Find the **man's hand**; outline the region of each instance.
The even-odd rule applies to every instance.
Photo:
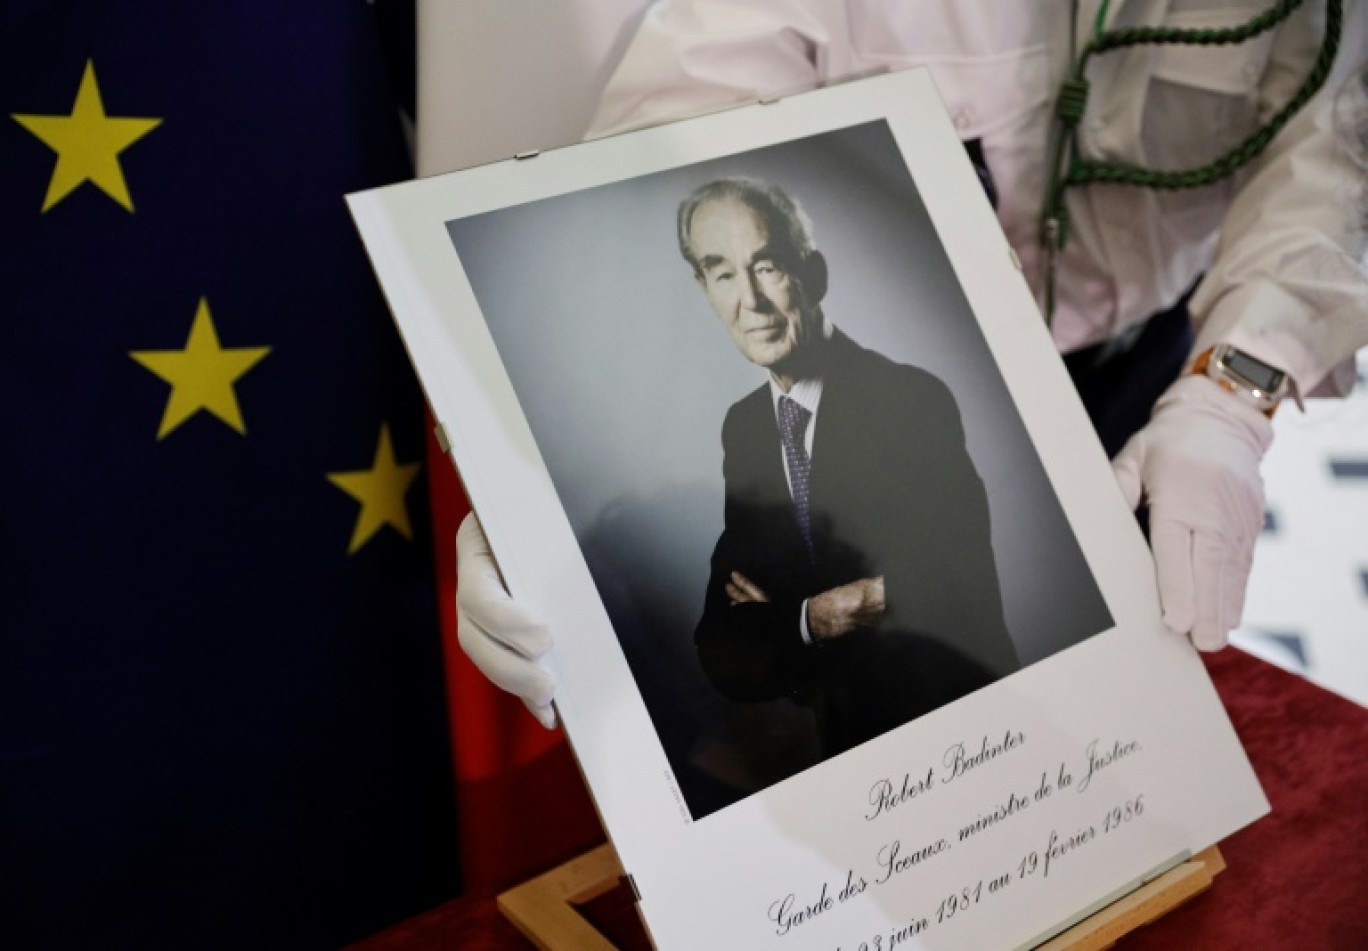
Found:
[[[1270,420],[1204,376],[1187,376],[1176,383],[1158,400],[1152,420],[1128,442],[1114,461],[1113,470],[1129,505],[1134,509],[1144,497],[1150,508],[1150,536],[1165,624],[1177,633],[1188,634],[1198,649],[1215,650],[1225,646],[1229,631],[1239,625],[1256,537],[1262,525],[1264,500],[1258,466],[1272,439]]]
[[[766,603],[770,600],[767,594],[757,585],[739,572],[733,570],[725,587],[731,606],[746,603]]]
[[[857,628],[869,626],[878,621],[885,609],[885,588],[883,576],[858,580],[823,592],[808,601],[808,629],[815,641],[844,636]]]
[[[554,728],[557,719],[551,703],[555,686],[554,676],[538,660],[553,646],[549,628],[509,597],[479,522],[472,512],[465,517],[456,535],[458,586],[457,594],[458,638],[461,646],[478,668],[497,686],[520,697],[538,720],[548,729]]]

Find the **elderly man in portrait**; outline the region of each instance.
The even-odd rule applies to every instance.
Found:
[[[833,756],[1005,676],[1021,666],[1003,620],[985,489],[966,451],[958,407],[946,386],[925,370],[895,363],[858,345],[828,322],[821,306],[827,287],[827,266],[804,213],[780,187],[758,180],[731,178],[706,183],[681,203],[678,218],[679,245],[709,303],[746,359],[768,371],[768,381],[731,407],[723,424],[725,524],[713,555],[704,611],[695,636],[701,664],[715,687],[731,701],[788,699],[813,708],[824,757]],[[916,320],[914,301],[899,320]]]

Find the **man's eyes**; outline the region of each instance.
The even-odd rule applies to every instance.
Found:
[[[787,276],[787,272],[774,262],[762,261],[753,265],[752,270],[758,280],[770,284],[778,284]]]
[[[785,271],[774,262],[762,261],[751,266],[750,271],[757,280],[772,283],[779,281],[786,275]],[[708,272],[708,280],[715,284],[724,284],[733,280],[737,275],[737,270],[716,268]]]

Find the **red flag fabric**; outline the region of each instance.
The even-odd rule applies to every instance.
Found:
[[[447,689],[463,884],[468,890],[509,888],[598,844],[605,837],[562,730],[547,731],[537,723],[520,701],[491,684],[467,658],[457,641],[455,532],[470,507],[454,467],[440,449],[429,424],[428,454],[436,579]]]

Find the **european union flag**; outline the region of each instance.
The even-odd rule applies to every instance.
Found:
[[[0,24],[0,405],[5,449],[0,491],[0,944],[11,948],[158,948],[337,947],[452,896],[457,872],[451,778],[421,459],[425,448],[420,396],[346,211],[342,195],[409,176],[397,110],[377,41],[373,9],[361,0],[203,4],[150,0],[82,3],[10,2]]]

